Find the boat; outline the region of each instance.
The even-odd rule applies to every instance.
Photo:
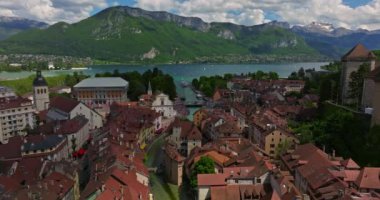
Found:
[[[181,81],[181,86],[183,87],[187,87],[191,84],[185,81]]]
[[[89,68],[84,67],[82,68],[71,68],[71,70],[87,70]]]

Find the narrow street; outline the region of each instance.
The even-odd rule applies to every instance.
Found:
[[[162,148],[164,144],[164,140],[165,134],[161,134],[158,138],[155,139],[149,147],[145,163],[148,168],[153,168],[157,167],[157,173],[151,172],[150,175],[150,186],[154,196],[154,200],[179,200],[179,195],[178,186],[168,183],[164,180],[164,176],[162,167],[163,157],[163,152]]]

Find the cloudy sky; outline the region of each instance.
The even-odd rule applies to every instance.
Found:
[[[337,27],[343,27],[355,29],[359,28],[370,29],[380,29],[380,0],[0,0],[0,15],[7,16],[15,16],[28,18],[43,21],[51,24],[60,21],[65,21],[70,23],[75,22],[90,16],[109,6],[124,5],[138,7],[149,10],[163,10],[186,16],[197,16],[208,22],[214,21],[223,22],[230,22],[247,25],[252,25],[264,23],[272,20],[287,21],[293,25],[298,24],[303,25],[308,24],[314,21],[321,22],[330,23]]]

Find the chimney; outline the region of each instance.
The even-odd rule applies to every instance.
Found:
[[[102,184],[101,188],[101,192],[104,192],[106,187],[105,188],[105,184]]]
[[[325,146],[324,144],[323,146],[323,152],[325,152],[326,151]]]
[[[124,188],[121,184],[120,189],[121,198],[123,198],[124,194]]]

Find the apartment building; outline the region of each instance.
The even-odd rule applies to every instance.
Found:
[[[31,101],[20,97],[13,97],[9,98],[8,97],[4,98],[0,98],[0,142],[4,144],[8,142],[9,138],[19,135],[26,135],[26,129],[34,127],[35,122],[35,118],[34,116],[35,110]]]

